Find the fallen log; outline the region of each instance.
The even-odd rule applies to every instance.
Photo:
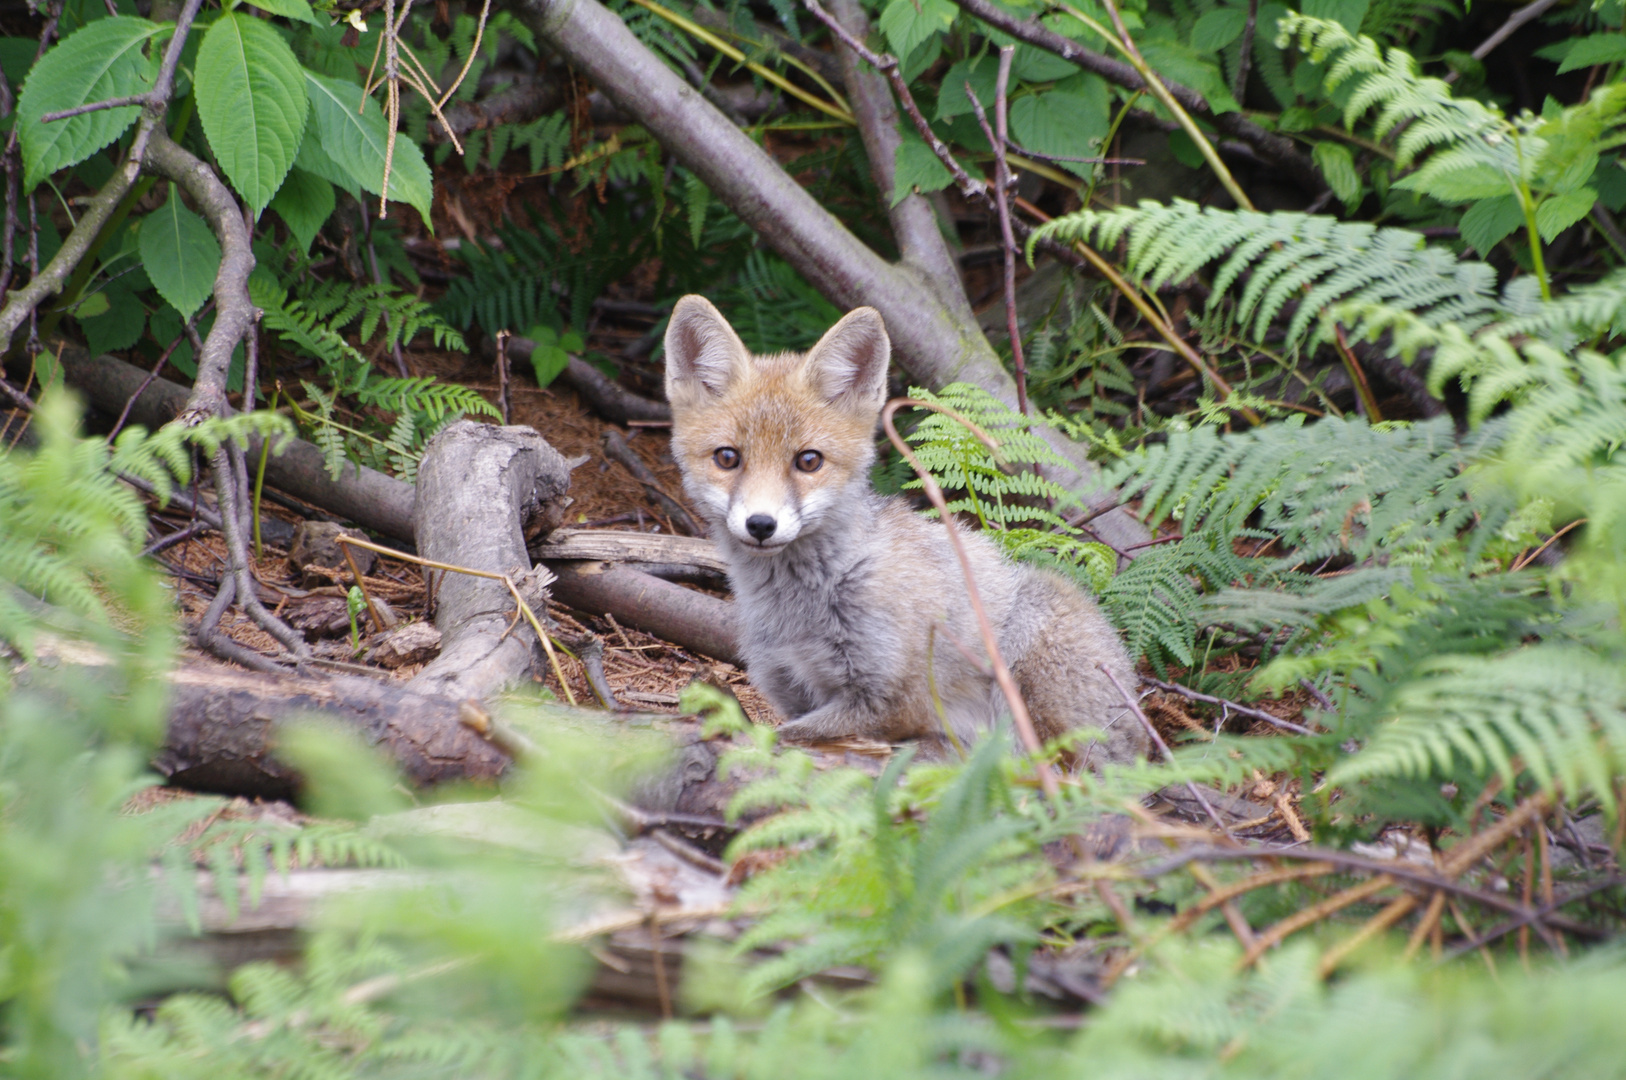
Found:
[[[300,784],[297,772],[275,756],[277,725],[290,718],[320,714],[337,720],[389,753],[412,783],[428,785],[455,779],[495,781],[508,766],[508,756],[461,723],[463,705],[456,699],[416,691],[398,683],[353,676],[310,678],[249,672],[212,664],[194,664],[177,670],[169,678],[174,689],[164,743],[153,760],[153,767],[172,784],[195,790],[268,798],[292,798]]]
[[[463,420],[450,425],[431,439],[420,466],[414,523],[418,551],[424,559],[517,578],[530,569],[526,534],[552,530],[563,515],[573,462],[569,462],[530,427],[499,427]],[[442,571],[437,592],[435,623],[442,636],[442,653],[410,682],[415,691],[457,698],[482,697],[529,676],[542,652],[532,627],[516,624],[516,602],[506,583],[498,580]]]
[[[712,541],[696,537],[617,530],[564,528],[556,530],[530,549],[533,559],[540,561],[598,561],[629,564],[635,569],[669,580],[677,576],[706,580],[719,585],[726,584],[727,564],[718,553]]]
[[[412,541],[413,487],[373,469],[347,463],[337,480],[327,472],[323,451],[305,440],[291,439],[278,454],[267,456],[266,483],[308,503],[333,511],[363,527],[399,540]],[[116,417],[135,396],[129,419],[153,430],[172,420],[184,407],[190,391],[163,378],[154,379],[142,390],[149,373],[112,356],[93,356],[86,350],[70,342],[59,342],[61,363],[68,381],[85,394],[93,407]],[[257,462],[261,440],[253,439],[248,450],[249,460]]]
[[[715,597],[677,585],[627,566],[595,561],[549,561],[543,564],[557,576],[550,589],[555,600],[589,615],[615,614],[616,619],[697,653],[740,666],[732,604]]]

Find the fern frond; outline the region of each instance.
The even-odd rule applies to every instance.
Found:
[[[1328,773],[1329,784],[1350,784],[1382,777],[1422,777],[1451,773],[1465,764],[1478,773],[1497,772],[1510,789],[1521,769],[1528,770],[1545,790],[1561,789],[1567,797],[1595,796],[1614,813],[1616,780],[1626,772],[1626,682],[1618,663],[1606,661],[1589,650],[1558,644],[1545,644],[1494,657],[1437,656],[1430,660],[1422,676],[1398,687],[1385,703],[1385,715],[1365,747]]]
[[[1205,208],[1181,199],[1167,205],[1148,202],[1103,212],[1085,210],[1056,219],[1036,230],[1034,237],[1083,242],[1107,249],[1128,237],[1127,269],[1153,290],[1191,276],[1216,262],[1207,312],[1216,313],[1234,285],[1242,283],[1236,314],[1258,340],[1264,340],[1272,321],[1296,304],[1285,335],[1288,349],[1318,345],[1328,333],[1319,317],[1336,303],[1380,303],[1411,311],[1431,326],[1452,321],[1471,328],[1485,322],[1497,308],[1495,271],[1487,264],[1460,259],[1445,249],[1429,246],[1421,235],[1404,229],[1340,222],[1336,218],[1285,211],[1266,213]]]

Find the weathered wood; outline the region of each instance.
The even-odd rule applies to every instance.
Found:
[[[265,483],[367,528],[398,540],[411,540],[414,487],[372,469],[347,463],[336,481],[327,471],[322,451],[310,442],[291,438],[280,453],[268,457]],[[86,349],[68,342],[61,342],[61,362],[68,381],[85,394],[94,408],[116,417],[148,377],[148,372],[110,356],[92,356]],[[170,421],[184,408],[190,392],[180,385],[157,378],[136,399],[130,413],[130,421],[155,429]],[[249,459],[257,461],[261,441],[253,439],[248,450]]]
[[[551,561],[544,563],[557,577],[550,590],[556,600],[590,615],[614,614],[617,619],[695,652],[734,664],[740,664],[732,605],[713,596],[676,585],[627,566],[598,561],[573,562]]]
[[[153,761],[154,768],[171,782],[192,789],[250,796],[287,799],[297,791],[299,774],[275,757],[277,725],[286,719],[317,714],[334,717],[389,753],[414,783],[431,784],[452,779],[495,780],[507,768],[508,756],[461,724],[458,699],[417,692],[402,684],[359,677],[305,678],[249,672],[212,664],[194,664],[177,670],[169,677],[174,688],[165,742]]]
[[[614,530],[562,528],[554,531],[530,549],[532,556],[543,562],[578,560],[671,566],[686,565],[726,577],[727,564],[718,553],[714,542],[696,537]]]
[[[525,533],[558,524],[573,466],[532,429],[460,421],[446,427],[430,441],[420,466],[414,525],[419,555],[430,560],[515,577],[530,569]],[[482,697],[528,676],[542,655],[535,632],[527,624],[514,625],[515,601],[502,581],[437,570],[439,578],[435,622],[442,635],[442,653],[410,682],[419,692],[456,698]]]

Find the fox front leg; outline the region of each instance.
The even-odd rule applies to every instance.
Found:
[[[777,732],[781,741],[804,743],[814,743],[852,737],[888,740],[891,736],[884,716],[871,704],[859,698],[844,696],[830,701],[780,726]]]

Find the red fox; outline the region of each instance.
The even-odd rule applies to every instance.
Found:
[[[665,336],[666,388],[673,412],[672,446],[689,496],[717,535],[736,600],[740,649],[752,682],[787,719],[780,737],[804,743],[853,736],[889,741],[920,740],[930,752],[941,753],[947,735],[966,746],[992,728],[1006,707],[991,672],[958,561],[942,524],[914,513],[903,498],[880,496],[868,484],[877,423],[885,398],[891,345],[880,313],[866,306],[848,313],[806,353],[753,356],[711,302],[691,294],[676,304]],[[1127,688],[1135,686],[1134,670],[1118,637],[1092,601],[1061,576],[1008,561],[988,538],[955,524],[968,550],[983,604],[1042,740],[1082,726],[1101,729],[1100,743],[1083,751],[1084,761],[1126,761],[1145,750],[1146,736],[1099,664]]]

